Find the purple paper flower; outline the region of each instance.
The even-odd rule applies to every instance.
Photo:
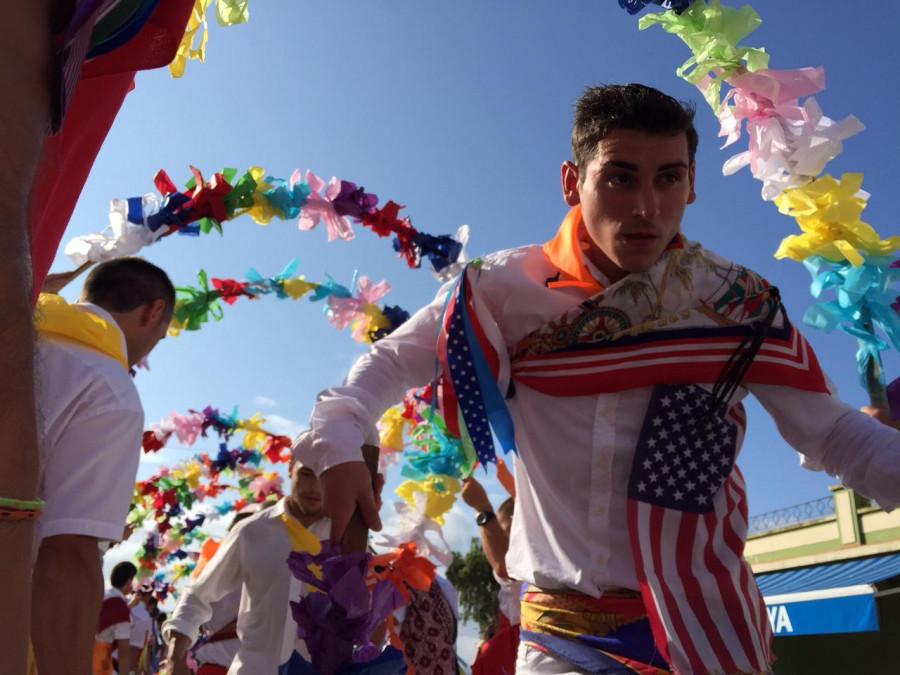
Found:
[[[316,590],[290,603],[292,615],[298,626],[298,637],[305,640],[314,667],[324,675],[331,675],[351,663],[357,663],[368,654],[369,638],[374,630],[402,601],[402,596],[389,580],[380,581],[374,586],[370,595],[366,582],[370,554],[360,552],[340,554],[332,543],[325,541],[321,553],[292,552],[286,561],[293,575]],[[313,570],[316,565],[321,571],[321,579]]]
[[[356,183],[340,180],[340,191],[336,197],[332,200],[332,204],[336,213],[341,216],[349,216],[361,221],[363,213],[372,213],[375,209],[378,203],[378,197],[373,194],[366,194],[363,187],[357,188]]]

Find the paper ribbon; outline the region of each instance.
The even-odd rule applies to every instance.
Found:
[[[641,30],[658,23],[664,30],[677,36],[691,49],[694,54],[677,69],[678,76],[695,85],[708,76],[703,96],[714,110],[718,110],[720,103],[720,90],[724,79],[742,67],[752,71],[767,67],[769,57],[762,48],[740,47],[736,44],[756,29],[761,22],[759,15],[748,4],[736,9],[722,6],[719,0],[713,0],[708,4],[703,0],[696,0],[680,14],[671,11],[646,15],[638,21]]]
[[[819,255],[835,263],[845,259],[855,266],[862,265],[865,256],[885,256],[900,248],[900,236],[891,236],[883,240],[870,225],[859,220],[868,195],[860,192],[862,173],[844,173],[839,182],[829,175],[819,178],[808,185],[788,190],[774,200],[781,212],[794,217],[804,234],[800,235],[791,235],[784,239],[775,254],[776,258],[789,257],[800,262],[812,255]]]

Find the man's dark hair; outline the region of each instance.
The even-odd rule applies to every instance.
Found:
[[[514,508],[515,504],[514,499],[510,497],[500,504],[497,510],[497,516],[511,520],[514,514]]]
[[[113,567],[110,576],[110,582],[113,588],[120,589],[126,584],[130,582],[137,575],[137,568],[132,562],[125,561],[117,564]]]
[[[125,257],[104,262],[94,267],[85,281],[82,292],[82,299],[113,312],[128,312],[154,300],[163,299],[170,311],[175,307],[175,291],[173,285],[165,272],[155,265],[137,257]]]
[[[698,143],[698,136],[693,124],[695,109],[692,103],[679,101],[653,88],[639,84],[588,86],[574,104],[574,117],[571,140],[573,162],[582,170],[597,153],[599,143],[612,132],[619,129],[637,130],[652,134],[676,136],[684,132],[687,139],[689,162],[693,163]],[[586,172],[580,170],[579,177],[583,181]]]

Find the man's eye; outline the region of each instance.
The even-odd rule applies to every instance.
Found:
[[[676,173],[667,173],[660,176],[660,181],[665,184],[671,184],[679,182],[681,179],[681,175]]]
[[[632,175],[625,173],[621,173],[619,174],[613,174],[608,178],[608,182],[614,185],[625,185],[632,182]]]

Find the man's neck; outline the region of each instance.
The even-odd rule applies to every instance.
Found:
[[[289,497],[285,501],[285,506],[289,513],[305,527],[307,528],[322,518],[321,512],[316,514],[307,514],[302,511],[299,506],[294,503]]]

